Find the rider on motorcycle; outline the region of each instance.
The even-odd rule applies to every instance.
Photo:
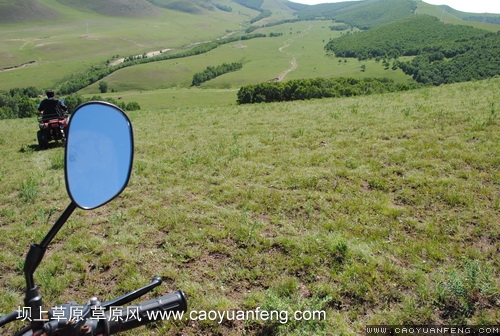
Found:
[[[55,94],[53,90],[50,89],[46,91],[47,99],[44,99],[40,104],[38,108],[39,113],[42,115],[42,120],[46,120],[59,118],[63,117],[67,109],[64,103],[58,99],[55,98]]]

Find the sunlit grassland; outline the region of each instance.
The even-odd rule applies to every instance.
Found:
[[[186,88],[190,86],[194,74],[202,71],[208,66],[217,66],[223,63],[239,62],[243,63],[243,68],[238,71],[226,74],[202,84],[201,88],[224,89],[236,89],[243,85],[261,83],[281,77],[285,80],[304,78],[327,77],[353,77],[357,78],[374,77],[386,77],[399,82],[406,82],[410,79],[400,70],[385,69],[381,61],[370,60],[361,62],[354,59],[342,59],[325,55],[324,46],[329,39],[340,36],[340,32],[333,32],[329,27],[332,23],[328,21],[312,21],[280,25],[257,30],[268,35],[272,33],[284,35],[276,37],[259,38],[239,41],[223,45],[207,53],[189,57],[145,64],[122,69],[103,79],[108,85],[108,90],[121,93],[136,90],[153,90],[177,87]],[[98,82],[81,91],[84,94],[99,94]],[[198,91],[191,91],[195,96]]]
[[[500,189],[499,79],[398,93],[352,98],[237,106],[160,106],[130,113],[136,142],[134,167],[129,186],[119,198],[99,209],[86,212],[78,209],[57,237],[35,276],[48,306],[72,299],[82,303],[95,294],[105,301],[147,283],[153,275],[162,275],[166,282],[149,297],[182,288],[187,294],[191,310],[265,309],[270,310],[326,310],[326,321],[292,322],[283,325],[276,321],[217,322],[197,321],[158,324],[129,334],[242,335],[360,334],[366,324],[426,324],[449,323],[493,324],[498,322]],[[3,159],[0,169],[0,274],[0,313],[5,313],[21,305],[23,288],[22,263],[29,244],[40,241],[68,203],[62,171],[63,147],[36,151],[36,120],[30,119],[0,121],[0,149]]]

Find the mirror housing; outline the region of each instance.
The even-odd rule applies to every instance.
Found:
[[[114,105],[106,102],[93,101],[80,105],[73,113],[70,119],[65,154],[65,169],[66,187],[69,195],[73,202],[79,207],[87,210],[96,208],[105,204],[121,193],[129,181],[133,159],[133,133],[131,123],[127,116],[121,109]]]

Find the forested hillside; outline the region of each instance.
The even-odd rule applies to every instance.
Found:
[[[436,85],[484,79],[500,75],[500,32],[461,39],[452,44],[444,44],[440,46],[433,51],[424,53],[416,57],[410,62],[398,62],[397,64],[406,74],[411,75],[417,82]]]
[[[348,33],[339,38],[330,40],[325,47],[326,51],[334,53],[338,57],[351,57],[363,60],[378,57],[382,57],[395,58],[401,56],[413,56],[443,48],[445,45],[454,43],[458,39],[462,39],[479,35],[487,32],[467,26],[445,24],[435,17],[424,15],[416,15],[411,17],[371,29],[366,31],[353,33]]]
[[[438,85],[445,83],[450,83],[489,78],[500,74],[500,33],[492,33],[467,26],[441,23],[437,18],[425,15],[418,15],[413,17],[371,29],[367,31],[345,34],[340,38],[329,41],[325,48],[329,52],[333,53],[338,57],[353,57],[362,60],[373,58],[397,58],[401,56],[418,56],[410,62],[395,62],[395,67],[400,67],[406,74],[410,75],[419,83]]]

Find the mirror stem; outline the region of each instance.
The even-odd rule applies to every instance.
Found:
[[[77,206],[75,202],[72,201],[60,217],[56,222],[43,240],[40,244],[40,247],[46,249],[55,236],[62,227]]]
[[[58,232],[76,207],[76,203],[72,202],[70,204],[63,213],[53,226],[49,232],[43,240],[41,244],[32,244],[26,258],[24,266],[24,271],[26,279],[27,289],[27,294],[30,290],[35,288],[33,277],[33,275],[40,263],[48,246]]]
[[[24,272],[26,280],[26,286],[25,307],[29,307],[32,315],[32,319],[40,319],[42,303],[42,298],[38,291],[38,287],[34,284],[34,273],[43,258],[43,257],[48,246],[58,232],[76,207],[76,203],[72,202],[70,204],[53,226],[42,242],[41,244],[32,244],[26,257],[24,268]],[[39,326],[40,322],[38,321],[33,321],[33,326]]]

